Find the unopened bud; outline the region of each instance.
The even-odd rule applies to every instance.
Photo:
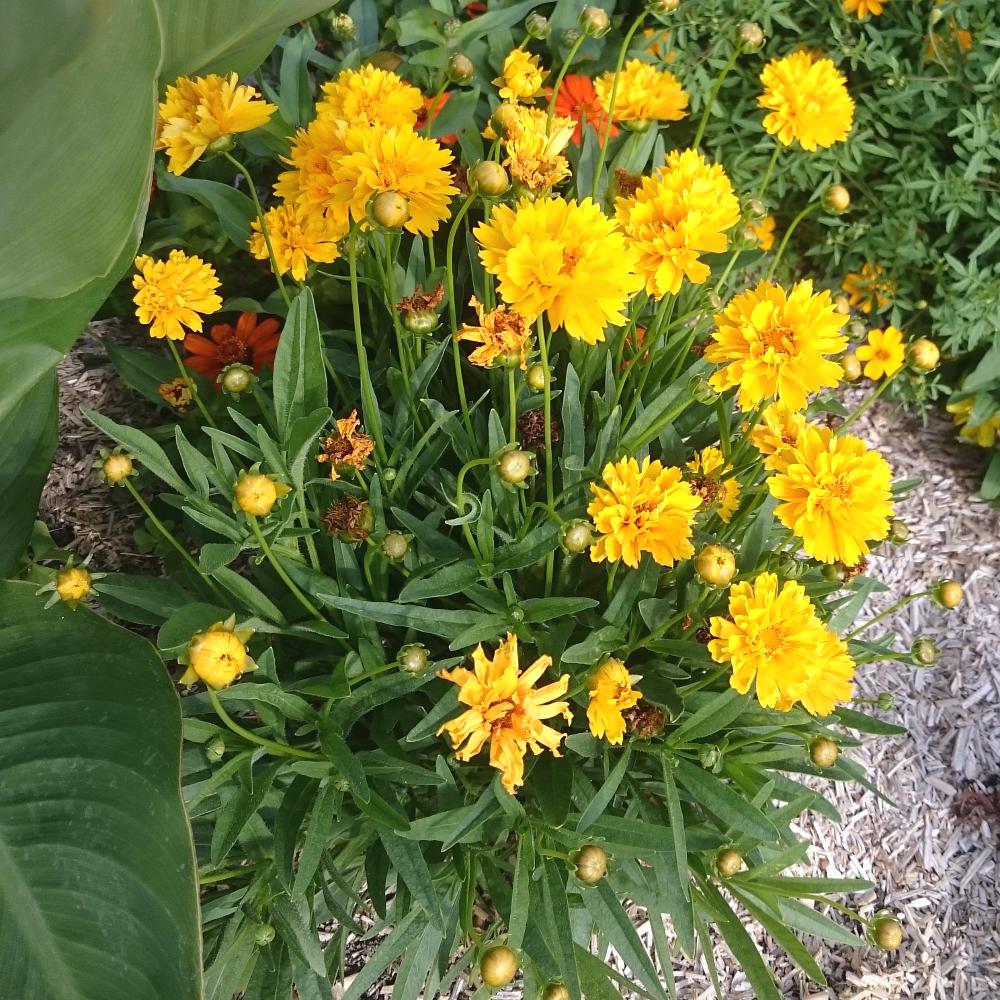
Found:
[[[257,925],[254,931],[254,942],[261,947],[269,945],[275,938],[275,928],[269,924],[262,923]]]
[[[542,40],[548,37],[551,32],[551,25],[548,19],[537,12],[532,12],[526,18],[524,24],[525,30],[528,36],[535,39]]]
[[[589,5],[584,7],[579,16],[578,23],[584,34],[593,38],[599,38],[604,36],[610,28],[610,19],[608,13],[600,7]]]
[[[429,652],[426,647],[418,643],[410,643],[400,648],[397,659],[401,670],[413,674],[419,674],[426,668],[429,662]]]
[[[809,751],[810,759],[814,765],[820,768],[830,768],[836,763],[839,756],[839,748],[834,741],[826,737],[818,737],[810,743]]]
[[[892,694],[885,692],[881,692],[878,697],[878,706],[881,711],[890,711],[894,709],[895,705],[895,700]]]
[[[525,380],[529,387],[537,392],[542,392],[550,382],[551,378],[544,365],[537,363],[530,366],[525,373]]]
[[[442,26],[442,31],[446,39],[453,39],[458,36],[462,27],[462,23],[460,19],[456,17],[451,17],[446,20]]]
[[[962,601],[964,594],[961,584],[954,580],[950,579],[946,579],[939,582],[936,587],[933,595],[937,602],[944,608],[950,610],[955,609]]]
[[[251,387],[254,376],[253,371],[249,366],[241,364],[234,364],[226,367],[221,373],[218,380],[222,390],[232,395],[238,396]]]
[[[834,307],[837,312],[842,315],[850,315],[850,311],[851,311],[849,299],[846,295],[841,294],[835,297],[834,302]]]
[[[851,201],[851,197],[847,188],[842,185],[836,184],[828,186],[823,195],[823,207],[829,212],[833,214],[840,214],[846,211],[850,207]]]
[[[900,921],[886,911],[882,911],[873,918],[869,925],[869,934],[872,941],[877,947],[884,951],[893,951],[899,948],[902,943],[904,935],[904,928]]]
[[[209,740],[205,748],[207,757],[213,761],[221,760],[225,754],[226,750],[225,740],[221,736],[217,736]]]
[[[135,472],[133,458],[124,452],[112,452],[106,456],[100,464],[100,469],[103,477],[109,485],[117,485],[122,483]]]
[[[357,34],[357,29],[354,19],[347,13],[334,13],[330,12],[329,20],[331,32],[336,40],[345,42],[353,40]]]
[[[595,844],[588,844],[581,848],[575,855],[574,862],[577,876],[585,885],[595,885],[606,876],[608,868],[608,857],[605,851]]]
[[[891,543],[899,545],[904,543],[910,538],[910,530],[908,525],[903,521],[897,518],[892,518],[889,523],[889,528],[888,539]]]
[[[447,65],[447,74],[450,80],[458,84],[463,84],[472,80],[475,73],[475,69],[474,65],[469,57],[462,53],[454,53],[449,59]]]
[[[696,376],[690,381],[690,390],[693,396],[696,401],[705,405],[710,405],[714,404],[719,395],[712,386],[707,378]]]
[[[388,230],[397,230],[402,228],[410,216],[409,201],[401,194],[394,191],[380,192],[369,203],[369,212],[371,220],[380,228]]]
[[[497,462],[497,473],[503,481],[511,485],[521,485],[533,472],[533,457],[531,453],[520,450],[510,450],[503,453]]]
[[[501,139],[505,139],[518,124],[521,118],[515,105],[508,102],[503,102],[491,113],[490,124],[495,135]]]
[[[492,160],[485,160],[480,162],[468,173],[468,179],[471,190],[480,195],[487,198],[497,198],[503,196],[510,188],[510,178],[502,165]]]
[[[587,550],[593,543],[593,532],[591,524],[582,520],[574,520],[564,524],[561,531],[561,544],[568,553],[575,554],[580,554]]]
[[[680,7],[680,0],[649,0],[648,7],[651,12],[655,14],[667,14],[675,12]]]
[[[738,31],[740,45],[744,51],[751,52],[757,51],[764,45],[765,39],[764,33],[760,25],[755,22],[748,21],[741,24]]]
[[[561,38],[563,45],[568,46],[574,45],[579,39],[582,33],[579,28],[570,28],[563,31]]]
[[[409,540],[406,535],[399,532],[392,531],[387,534],[382,541],[381,550],[384,555],[389,559],[393,561],[400,561],[405,557],[409,549]]]
[[[553,982],[546,987],[542,994],[542,1000],[570,1000],[571,995],[568,989],[563,983],[557,982]]]
[[[847,331],[852,340],[864,340],[867,334],[867,324],[859,318],[854,318],[847,325]]]
[[[911,365],[920,371],[929,372],[934,370],[940,362],[940,350],[934,342],[927,338],[918,338],[909,345],[907,351],[907,357]]]
[[[914,641],[911,647],[911,654],[914,660],[921,666],[933,666],[937,663],[939,656],[939,651],[935,642],[930,637],[918,637]]]
[[[489,948],[483,955],[480,961],[480,973],[485,984],[493,988],[498,988],[508,985],[516,976],[518,969],[518,961],[515,952],[508,947],[500,945]]]
[[[852,382],[856,381],[862,376],[862,367],[859,359],[854,351],[849,351],[841,357],[840,362],[846,380]]]
[[[734,554],[730,549],[722,545],[712,544],[702,549],[697,557],[696,564],[697,573],[705,583],[715,587],[724,587],[729,584],[736,572],[736,563]]]
[[[745,204],[745,214],[750,220],[759,221],[763,219],[767,216],[767,209],[763,201],[758,198],[749,198]]]
[[[732,848],[728,848],[720,852],[716,860],[716,867],[720,876],[727,878],[734,876],[740,871],[743,865],[743,857],[740,852]]]

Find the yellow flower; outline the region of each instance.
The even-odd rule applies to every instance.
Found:
[[[622,234],[590,198],[579,203],[558,197],[536,201],[521,200],[515,208],[501,204],[494,209],[489,220],[476,227],[475,234],[482,248],[480,256],[486,270],[499,278],[499,290],[502,298],[531,324],[543,313],[547,314],[552,330],[563,325],[570,336],[592,344],[603,341],[606,325],[622,326],[626,320],[622,311],[630,295],[642,285],[635,271],[635,259]]]
[[[541,68],[538,57],[518,48],[510,51],[505,59],[500,77],[492,81],[498,87],[501,100],[508,101],[531,101],[541,89],[545,73]]]
[[[323,98],[316,104],[316,112],[319,118],[342,121],[350,125],[414,126],[423,107],[423,97],[419,89],[406,82],[395,73],[368,64],[356,69],[345,69],[335,79],[322,85]]]
[[[639,59],[630,59],[625,64],[619,76],[618,87],[615,99],[614,119],[623,122],[678,121],[686,117],[689,97],[674,75]],[[608,112],[614,81],[614,72],[607,72],[596,78],[595,87],[597,97],[604,111]]]
[[[647,293],[656,298],[679,292],[684,277],[696,284],[706,282],[711,270],[700,258],[701,253],[720,253],[726,250],[728,242],[725,232],[740,220],[740,207],[730,182],[721,166],[707,163],[698,151],[689,149],[670,153],[664,166],[653,175],[642,180],[632,195],[617,199],[615,207],[618,220],[638,258]]]
[[[291,491],[291,487],[276,480],[271,475],[255,472],[242,472],[234,486],[235,506],[246,514],[257,517],[267,516],[279,500]]]
[[[701,502],[685,481],[679,468],[663,466],[659,460],[653,461],[647,456],[641,465],[631,457],[606,465],[602,472],[603,486],[593,483],[589,486],[594,497],[588,507],[588,513],[602,537],[591,547],[591,559],[595,562],[623,560],[630,568],[638,568],[641,555],[647,551],[659,565],[671,566],[679,559],[689,558],[694,552],[691,540],[693,517]]]
[[[902,330],[890,325],[884,330],[873,329],[868,333],[867,343],[858,347],[855,353],[860,361],[866,362],[863,370],[866,377],[873,380],[892,376],[903,366],[905,355]]]
[[[187,664],[187,669],[178,682],[187,686],[202,681],[210,688],[220,690],[230,686],[241,674],[257,670],[256,665],[248,653],[245,644],[253,633],[252,629],[235,630],[235,615],[224,622],[218,622],[192,637],[182,661]]]
[[[798,51],[767,64],[760,77],[765,92],[758,98],[759,106],[771,111],[763,120],[764,129],[786,146],[797,140],[804,150],[814,151],[819,147],[827,148],[837,142],[846,140],[853,122],[854,104],[846,88],[846,79],[828,58],[816,58],[808,51]]]
[[[776,221],[773,216],[767,215],[764,219],[759,222],[751,222],[749,227],[756,238],[759,249],[765,252],[769,251],[773,248],[775,241],[775,229]]]
[[[607,657],[598,667],[589,682],[589,701],[587,716],[591,733],[598,738],[606,738],[612,745],[622,745],[626,726],[622,712],[634,707],[643,696],[631,686],[642,678],[630,674],[621,660]]]
[[[765,457],[764,468],[769,471],[785,471],[806,425],[806,420],[804,414],[781,403],[774,403],[765,408],[761,415],[761,421],[750,432],[751,444]]]
[[[530,333],[526,319],[517,312],[502,305],[492,310],[486,311],[480,302],[474,296],[469,303],[477,311],[479,326],[462,325],[455,335],[455,340],[472,342],[482,345],[469,354],[469,361],[475,365],[487,368],[500,364],[506,364],[511,367],[517,363],[523,371],[527,366],[527,351]]]
[[[308,273],[309,261],[328,263],[340,257],[337,240],[347,234],[345,229],[335,230],[320,216],[311,216],[298,212],[292,204],[285,202],[268,210],[264,217],[264,224],[273,249],[279,273],[283,275],[290,271],[295,280],[304,281]],[[268,260],[269,254],[259,218],[250,223],[253,231],[248,244],[250,252],[258,260]]]
[[[866,262],[862,266],[861,273],[848,273],[842,283],[842,290],[848,294],[850,307],[859,307],[865,314],[870,314],[875,305],[880,311],[892,303],[895,289],[893,283],[884,276],[884,269],[879,265]]]
[[[61,600],[73,609],[90,594],[93,588],[93,579],[91,573],[83,566],[69,566],[57,572],[55,580],[55,592]]]
[[[559,746],[565,735],[542,722],[560,714],[569,723],[573,718],[567,702],[555,700],[567,693],[570,675],[564,674],[556,681],[535,690],[534,685],[552,663],[551,656],[541,656],[521,674],[519,667],[517,635],[509,634],[490,661],[480,644],[472,653],[473,671],[463,667],[438,672],[438,676],[459,685],[458,701],[469,708],[456,718],[440,727],[438,733],[447,733],[460,761],[470,761],[489,741],[490,765],[502,773],[501,784],[512,795],[524,782],[524,755],[529,748],[536,755],[546,750],[560,757]]]
[[[275,194],[287,203],[293,204],[298,211],[315,224],[325,219],[333,233],[346,232],[349,227],[348,205],[333,193],[336,185],[335,168],[346,152],[347,124],[342,121],[318,117],[310,123],[307,129],[298,131],[292,141],[289,156],[283,160],[293,168],[279,174],[274,187]]]
[[[947,404],[946,409],[953,414],[953,421],[956,427],[961,428],[960,433],[961,437],[974,442],[981,447],[992,448],[996,442],[998,433],[1000,429],[1000,412],[995,413],[981,423],[971,423],[970,419],[975,402],[974,397]]]
[[[718,664],[728,662],[732,665],[731,686],[744,695],[754,683],[756,696],[762,706],[787,711],[798,701],[812,714],[825,715],[833,711],[835,702],[850,699],[854,665],[847,654],[845,645],[822,624],[801,583],[786,581],[779,591],[777,575],[765,572],[754,580],[737,583],[730,590],[729,618],[713,617],[710,623],[711,638],[707,649]]]
[[[700,499],[705,509],[715,509],[723,522],[728,524],[739,505],[740,486],[738,480],[731,475],[733,467],[725,462],[722,452],[714,447],[705,447],[686,464],[692,474],[688,479],[693,491]]]
[[[349,468],[361,471],[365,468],[368,459],[374,449],[374,442],[372,438],[358,431],[360,424],[357,411],[353,410],[348,417],[336,419],[337,433],[326,437],[322,443],[320,452],[317,456],[317,462],[330,464],[329,478],[333,481],[339,480],[341,472]]]
[[[182,340],[186,337],[185,327],[199,333],[203,328],[202,315],[212,314],[222,307],[222,299],[214,292],[220,284],[213,267],[196,256],[189,256],[179,249],[173,249],[166,260],[157,260],[145,255],[137,257],[135,263],[139,273],[133,276],[133,287],[137,290],[133,300],[139,322],[149,326],[150,336],[157,339],[167,337],[173,340]]]
[[[865,18],[870,14],[874,16],[882,14],[885,6],[890,0],[843,0],[843,9],[846,14],[853,14],[860,20]]]
[[[893,509],[890,466],[878,452],[870,450],[862,440],[850,434],[835,435],[831,428],[811,426],[805,428],[786,468],[768,479],[769,492],[779,500],[775,513],[780,522],[802,539],[804,551],[819,561],[830,563],[839,561],[854,567],[869,551],[868,543],[886,538]]]
[[[189,383],[185,378],[179,377],[165,383],[161,383],[158,387],[158,393],[167,404],[179,413],[185,412],[190,406],[192,402],[192,396]]]
[[[265,124],[276,109],[274,105],[263,101],[252,86],[238,85],[238,74],[233,73],[226,77],[213,74],[192,79],[183,76],[166,89],[166,94],[158,109],[158,132],[156,148],[166,150],[168,155],[168,169],[172,174],[182,175],[213,143],[223,144],[227,137],[255,129]]]
[[[737,400],[744,412],[769,399],[774,399],[795,410],[805,409],[809,394],[823,387],[835,386],[843,375],[840,365],[824,356],[838,353],[846,348],[846,340],[840,331],[845,318],[836,311],[827,290],[814,294],[811,279],[796,283],[790,293],[766,280],[737,296],[714,318],[716,327],[703,357],[715,364],[729,363],[711,376],[711,386],[720,392],[738,386]]]
[[[382,192],[396,192],[408,201],[409,216],[403,227],[413,234],[431,236],[449,215],[449,201],[458,191],[447,168],[454,156],[436,141],[419,135],[409,127],[358,126],[349,129],[345,137],[345,152],[334,167],[335,184],[331,193],[333,200],[348,208],[355,221],[366,225],[366,211],[369,199]]]
[[[568,160],[561,154],[573,135],[575,125],[571,119],[561,118],[554,119],[551,134],[546,134],[544,117],[539,128],[524,127],[517,130],[517,135],[510,134],[504,144],[507,155],[504,163],[515,183],[535,194],[546,192],[570,176],[571,172]]]

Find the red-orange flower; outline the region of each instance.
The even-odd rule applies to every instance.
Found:
[[[565,76],[556,97],[555,108],[556,115],[572,118],[576,124],[572,142],[579,144],[582,139],[583,125],[588,124],[594,127],[598,134],[598,138],[602,138],[605,125],[603,109],[597,97],[593,81],[589,76],[578,74]],[[618,129],[612,123],[609,135],[615,137],[618,133]]]
[[[439,93],[436,98],[428,95],[423,95],[423,106],[418,110],[414,130],[419,133],[423,134],[426,127],[427,121],[433,106],[433,117],[435,121],[441,114],[452,95],[450,91]],[[456,132],[436,137],[437,141],[444,145],[454,145],[459,140]]]
[[[239,363],[249,365],[256,374],[265,366],[272,368],[279,338],[280,322],[270,317],[257,323],[257,313],[243,312],[234,326],[227,324],[216,324],[211,327],[209,337],[188,333],[183,343],[190,356],[185,359],[185,366],[202,374],[214,384],[223,369],[230,365]]]

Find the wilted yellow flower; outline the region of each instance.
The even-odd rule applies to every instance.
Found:
[[[545,312],[553,329],[563,326],[569,335],[590,344],[603,341],[606,325],[622,326],[626,320],[622,312],[630,295],[642,285],[635,271],[635,259],[620,231],[589,198],[579,203],[558,197],[536,201],[521,200],[516,207],[498,205],[487,221],[477,226],[474,233],[483,249],[479,253],[486,270],[499,278],[499,292],[504,300],[531,323]]]
[[[981,423],[971,423],[970,418],[974,408],[975,398],[970,398],[948,403],[946,408],[953,416],[953,423],[960,428],[960,437],[974,442],[981,447],[992,448],[996,442],[998,433],[1000,429],[1000,411],[993,414]]]
[[[539,128],[523,127],[518,130],[516,135],[509,135],[504,144],[507,155],[504,164],[516,184],[536,195],[548,191],[571,175],[568,159],[561,154],[572,137],[575,126],[572,119],[554,118],[551,133],[547,134],[544,116]]]
[[[764,128],[786,146],[797,140],[804,150],[813,151],[820,147],[826,148],[846,139],[853,123],[854,103],[847,90],[845,78],[830,59],[815,57],[812,53],[800,50],[780,59],[773,60],[765,66],[760,77],[765,92],[758,98],[759,106],[771,111],[763,120]]]
[[[179,249],[173,249],[166,260],[158,260],[146,255],[137,256],[135,263],[139,273],[133,276],[133,287],[137,290],[134,299],[138,321],[148,326],[150,336],[158,339],[166,337],[175,340],[183,340],[186,335],[184,327],[199,333],[203,328],[202,315],[212,314],[221,308],[222,300],[215,292],[220,283],[212,266],[196,256],[189,256]]]
[[[235,505],[239,510],[251,516],[264,517],[270,513],[277,501],[290,492],[291,487],[277,480],[272,476],[257,472],[242,472],[234,486]]]
[[[684,278],[699,284],[707,280],[711,269],[699,258],[702,253],[720,253],[726,250],[728,242],[725,232],[739,221],[740,207],[730,182],[721,166],[707,163],[698,151],[690,149],[670,153],[664,166],[651,176],[644,178],[631,196],[617,199],[615,207],[618,220],[638,258],[647,293],[656,298],[677,293]]]
[[[765,457],[764,468],[769,471],[784,471],[792,457],[795,448],[806,425],[805,414],[780,403],[774,403],[763,409],[760,422],[750,432],[751,444]]]
[[[619,76],[614,109],[614,120],[622,122],[678,121],[686,117],[689,97],[673,74],[639,59],[630,59],[625,63]],[[599,102],[607,114],[609,108],[615,73],[606,71],[595,80],[595,88]]]
[[[758,222],[751,222],[749,226],[755,237],[760,250],[767,252],[773,248],[775,241],[775,232],[776,220],[772,215],[768,215]]]
[[[322,85],[323,98],[317,102],[316,113],[321,118],[341,121],[349,125],[415,126],[423,106],[423,96],[420,90],[393,73],[370,64],[366,64],[357,69],[343,69],[335,79]]]
[[[527,351],[530,335],[529,327],[524,317],[514,310],[502,305],[488,312],[474,296],[469,303],[477,311],[479,326],[463,324],[455,334],[455,340],[481,344],[468,357],[472,364],[487,368],[500,364],[505,364],[511,367],[518,364],[523,371],[527,366]]]
[[[866,344],[859,346],[855,352],[859,360],[865,363],[863,372],[866,377],[873,380],[892,376],[903,366],[905,355],[902,330],[890,325],[884,330],[874,329],[869,332]]]
[[[335,184],[331,193],[333,201],[349,208],[354,221],[365,224],[368,201],[381,192],[394,192],[406,199],[410,213],[403,227],[411,233],[430,236],[449,215],[449,201],[458,191],[447,168],[454,156],[436,141],[416,134],[410,127],[357,126],[349,129],[344,139],[345,151],[334,167]]]
[[[599,666],[590,679],[588,686],[589,701],[587,715],[591,733],[597,738],[606,738],[612,745],[622,745],[626,726],[622,712],[635,706],[643,695],[632,686],[642,678],[630,674],[622,661],[614,658],[607,658]]]
[[[890,0],[843,0],[843,8],[845,13],[855,15],[859,20],[865,18],[870,14],[874,16],[882,14],[885,6]]]
[[[505,59],[500,76],[492,81],[498,87],[501,100],[508,101],[531,101],[541,89],[545,74],[541,67],[538,57],[520,48],[515,48],[509,52]]]
[[[185,412],[190,406],[192,402],[192,397],[190,385],[186,379],[179,377],[165,383],[161,383],[158,387],[158,393],[167,404],[179,413]]]
[[[69,565],[56,573],[55,582],[55,592],[61,600],[73,609],[90,594],[93,588],[92,575],[86,567]]]
[[[733,471],[732,465],[726,463],[722,453],[718,448],[709,446],[702,449],[686,464],[691,474],[688,480],[695,494],[699,497],[704,508],[708,510],[714,509],[724,523],[728,524],[739,505],[740,486],[738,480],[729,474]]]
[[[168,155],[168,170],[175,175],[183,174],[213,143],[218,143],[235,134],[253,130],[267,123],[276,106],[261,99],[254,87],[238,84],[238,74],[233,73],[226,77],[213,74],[195,78],[182,77],[166,89],[164,100],[159,104],[156,148],[166,150]]]
[[[360,422],[357,411],[353,410],[348,417],[336,419],[337,433],[326,437],[321,444],[321,450],[317,457],[317,462],[330,464],[329,478],[334,481],[339,480],[341,472],[348,468],[363,470],[374,448],[374,441],[368,436],[359,432]]]
[[[229,687],[241,674],[257,670],[256,665],[247,652],[246,643],[253,633],[252,629],[235,629],[235,615],[224,622],[218,622],[193,637],[189,643],[182,661],[187,664],[187,669],[178,682],[187,686],[202,681],[211,688],[219,690]]]
[[[848,294],[850,307],[859,307],[865,314],[870,314],[876,305],[879,311],[892,304],[895,289],[894,284],[887,278],[881,265],[864,262],[860,273],[848,273],[842,283],[842,290]]]
[[[603,486],[593,483],[589,486],[594,497],[588,507],[588,513],[601,536],[591,549],[591,559],[595,562],[623,560],[630,568],[638,568],[641,555],[647,551],[659,565],[671,566],[679,559],[689,558],[693,553],[691,538],[693,517],[701,502],[685,481],[679,468],[663,466],[659,460],[651,461],[647,455],[640,465],[633,457],[624,458],[617,463],[608,463],[602,471]]]
[[[779,500],[774,516],[802,540],[804,550],[815,559],[829,563],[840,561],[854,567],[869,551],[869,542],[886,539],[894,507],[891,494],[891,469],[883,457],[858,438],[849,434],[835,435],[831,428],[808,425],[804,430],[787,466],[768,480],[769,492]]]
[[[304,281],[308,273],[309,261],[328,263],[340,257],[337,241],[346,234],[346,230],[333,228],[321,215],[315,214],[311,216],[300,212],[290,203],[285,202],[265,212],[264,223],[271,243],[279,273],[283,275],[290,271],[295,280]],[[250,223],[253,231],[248,243],[251,254],[258,260],[269,260],[268,250],[259,218]]]
[[[536,755],[546,750],[560,757],[559,746],[565,735],[542,722],[560,714],[569,723],[573,718],[567,701],[556,701],[568,691],[569,675],[565,673],[556,681],[538,689],[533,687],[552,662],[552,657],[543,655],[521,674],[519,667],[517,635],[509,634],[490,661],[480,644],[472,653],[473,671],[463,667],[438,672],[438,676],[459,685],[458,701],[469,708],[456,718],[440,727],[438,733],[447,733],[460,761],[470,761],[489,741],[490,747],[490,765],[502,773],[501,784],[512,795],[524,782],[524,755],[529,748]]]
[[[798,701],[812,714],[825,715],[833,711],[835,703],[851,698],[854,666],[842,642],[822,624],[801,583],[788,581],[779,589],[777,575],[765,572],[754,580],[736,583],[730,590],[729,618],[713,617],[710,623],[711,639],[707,647],[715,662],[732,664],[731,686],[744,695],[753,683],[761,706],[787,711]]]
[[[823,387],[836,385],[842,376],[841,366],[825,357],[844,350],[847,341],[840,331],[845,318],[836,311],[828,291],[814,293],[811,279],[796,283],[790,293],[766,280],[737,296],[714,318],[716,326],[704,357],[714,364],[727,364],[710,377],[711,386],[720,392],[738,386],[737,401],[746,412],[764,400],[774,399],[795,410],[805,409],[809,394]]]

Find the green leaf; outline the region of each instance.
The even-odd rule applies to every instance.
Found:
[[[195,634],[228,617],[229,612],[216,606],[202,603],[193,603],[173,612],[159,630],[157,637],[157,646],[164,653],[175,653],[187,644]]]
[[[757,809],[748,802],[742,793],[737,791],[706,770],[682,758],[675,758],[675,769],[678,782],[688,790],[702,807],[712,813],[739,835],[766,842],[777,840],[779,835],[774,825]]]
[[[120,445],[133,454],[139,463],[174,491],[180,494],[189,493],[189,488],[173,467],[166,454],[157,442],[144,432],[116,422],[93,410],[84,409],[83,414],[92,423]]]
[[[582,834],[596,820],[602,815],[614,797],[627,771],[631,756],[631,747],[627,745],[618,762],[579,818],[576,827],[576,832]]]
[[[536,762],[531,772],[529,783],[531,791],[538,802],[547,823],[554,828],[559,828],[565,824],[570,809],[573,779],[572,762],[566,757],[557,758],[551,754],[543,754]]]
[[[291,951],[295,955],[313,972],[319,976],[326,978],[326,969],[318,935],[313,926],[313,921],[304,904],[295,901],[286,895],[280,895],[271,901],[270,913],[276,929]]]
[[[535,868],[535,854],[532,828],[528,825],[518,836],[518,845],[512,889],[510,913],[508,921],[508,945],[516,950],[521,947],[528,918],[531,894],[531,883]]]
[[[310,289],[304,288],[293,301],[275,354],[273,393],[276,418],[281,439],[285,442],[291,441],[293,423],[324,407],[327,401],[326,371],[323,361],[323,345],[314,300]]]
[[[241,250],[246,251],[251,229],[251,220],[256,219],[256,211],[252,201],[249,197],[228,184],[184,176],[176,176],[161,168],[156,173],[157,188],[164,191],[175,192],[190,197],[216,214],[222,229],[233,244]]]
[[[393,626],[412,628],[417,631],[445,638],[453,638],[463,629],[490,624],[495,621],[498,629],[504,625],[504,618],[473,611],[455,611],[396,604],[388,602],[374,602],[342,597],[336,594],[317,592],[316,596],[329,606],[358,616],[363,619]]]
[[[199,924],[191,842],[178,788],[181,731],[179,704],[162,663],[148,642],[103,620],[83,608],[71,612],[63,604],[45,611],[31,584],[0,584],[0,871],[0,951],[4,956],[3,993],[12,997],[57,997],[69,1000],[107,1000],[109,996],[165,1000],[197,1000],[201,997]]]
[[[665,798],[673,840],[678,882],[685,899],[689,896],[688,883],[688,861],[684,819],[679,796],[673,774],[671,760],[664,754],[662,770],[665,789]]]
[[[570,993],[572,1000],[579,1000],[581,995],[567,895],[567,886],[554,861],[546,858],[542,864],[542,883],[546,936],[545,941],[558,967],[562,978]]]
[[[371,794],[361,762],[331,725],[323,724],[320,728],[320,739],[323,750],[337,769],[347,780],[354,795],[363,801],[368,802]]]
[[[668,745],[675,746],[714,734],[727,726],[744,711],[746,704],[745,697],[730,688],[713,697],[689,717],[670,734],[667,741]]]
[[[416,903],[421,907],[433,926],[444,932],[444,926],[438,898],[435,892],[431,874],[419,844],[413,840],[401,838],[390,830],[379,830],[379,837],[392,864],[400,878],[410,891]]]

